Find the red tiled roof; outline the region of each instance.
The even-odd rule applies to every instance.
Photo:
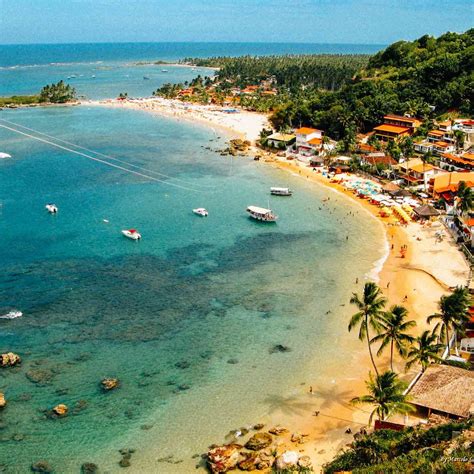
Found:
[[[308,127],[302,127],[296,130],[295,131],[296,134],[307,135],[317,132],[320,132],[320,130]]]

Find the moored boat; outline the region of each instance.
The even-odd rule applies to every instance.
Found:
[[[45,207],[48,212],[52,214],[56,214],[58,211],[58,209],[56,205],[51,203],[48,204],[47,203]]]
[[[141,238],[141,234],[135,229],[129,229],[127,230],[122,230],[122,234],[126,237],[133,240],[140,240]]]
[[[193,209],[193,213],[200,216],[205,217],[207,217],[209,213],[208,212],[205,208],[195,208],[197,209]]]
[[[294,193],[288,188],[280,187],[272,187],[271,186],[270,191],[272,195],[285,196],[290,196]]]
[[[257,206],[248,206],[246,210],[249,213],[250,217],[256,220],[264,222],[275,222],[278,218],[278,216],[274,214],[271,209],[262,208]]]

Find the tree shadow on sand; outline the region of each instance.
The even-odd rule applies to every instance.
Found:
[[[308,400],[302,400],[302,396],[296,396],[284,397],[277,395],[269,395],[261,402],[267,405],[269,413],[273,413],[279,411],[287,415],[300,415],[305,414],[309,411],[313,410],[318,406],[318,401],[316,398]]]
[[[326,386],[313,391],[313,395],[319,404],[319,408],[322,410],[325,410],[336,404],[347,408],[351,408],[350,400],[354,397],[353,392],[349,390],[345,390],[336,385],[332,385],[330,386]]]

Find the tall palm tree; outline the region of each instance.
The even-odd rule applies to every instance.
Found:
[[[364,404],[376,405],[369,418],[369,426],[372,422],[373,417],[375,413],[380,421],[389,416],[397,413],[406,414],[415,410],[413,406],[407,402],[407,397],[404,393],[407,386],[403,381],[399,380],[397,374],[391,371],[387,371],[373,378],[369,373],[369,381],[365,382],[370,394],[353,398],[350,402],[355,405]]]
[[[369,327],[378,332],[379,328],[379,319],[387,300],[382,295],[381,289],[373,282],[366,282],[364,286],[363,295],[360,297],[354,292],[349,302],[355,305],[359,311],[352,316],[347,330],[351,331],[356,325],[360,325],[358,339],[362,340],[366,338],[372,364],[378,377],[379,374],[373,356],[371,348],[371,344],[369,334]]]
[[[449,353],[449,330],[451,329],[460,331],[469,319],[468,312],[470,301],[469,292],[466,287],[456,287],[452,294],[442,296],[438,304],[439,312],[429,316],[426,321],[430,324],[433,321],[439,320],[438,321],[433,331],[435,333],[439,331],[440,338],[441,337],[445,336],[446,346]]]
[[[380,327],[380,333],[371,340],[371,343],[381,341],[381,345],[377,353],[377,357],[381,355],[386,346],[390,344],[390,367],[393,372],[393,359],[394,347],[400,356],[405,356],[407,344],[414,342],[414,338],[405,332],[417,325],[416,322],[412,320],[407,321],[408,312],[406,308],[400,305],[394,305],[386,312],[381,315],[379,323]]]
[[[415,345],[408,351],[406,369],[407,370],[416,363],[420,363],[422,367],[422,372],[424,372],[430,363],[440,361],[439,352],[443,348],[443,344],[438,343],[436,333],[431,333],[426,329],[422,334],[415,339]]]

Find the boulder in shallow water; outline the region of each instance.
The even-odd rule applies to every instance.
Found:
[[[273,440],[272,436],[268,433],[264,432],[260,432],[255,434],[249,439],[245,445],[246,449],[257,451],[255,450],[260,450],[266,448],[271,445]]]
[[[25,373],[26,378],[31,382],[41,386],[48,385],[52,380],[55,375],[52,370],[48,369],[31,369]]]
[[[1,391],[0,393],[0,410],[5,408],[7,402],[3,393]]]
[[[41,460],[31,465],[31,469],[33,472],[46,473],[53,473],[53,469],[51,465],[46,461],[45,460]]]
[[[294,469],[298,465],[299,455],[296,451],[286,451],[280,455],[276,458],[275,465],[276,469],[281,471]]]
[[[115,378],[103,378],[101,382],[101,386],[104,391],[110,391],[116,389],[120,384],[120,383],[119,379]]]
[[[287,429],[283,427],[274,427],[268,430],[269,432],[270,433],[277,436],[288,433],[288,429]]]
[[[16,354],[12,352],[10,352],[6,353],[0,354],[0,367],[4,368],[11,367],[18,365],[21,363],[21,357]]]
[[[235,468],[242,459],[240,452],[242,446],[238,444],[230,444],[226,445],[218,446],[209,450],[207,456],[207,463],[212,473],[224,473]]]
[[[92,463],[83,463],[81,467],[81,473],[84,474],[96,474],[98,471],[98,467],[96,464]]]
[[[53,414],[59,417],[64,417],[66,416],[68,412],[68,408],[67,405],[63,404],[59,404],[52,409]]]
[[[291,349],[287,346],[281,344],[277,344],[274,346],[269,350],[270,354],[277,353],[283,353],[291,351]]]
[[[259,462],[259,457],[257,453],[246,453],[246,458],[240,462],[239,462],[238,466],[240,470],[247,471],[251,471],[256,470]]]

